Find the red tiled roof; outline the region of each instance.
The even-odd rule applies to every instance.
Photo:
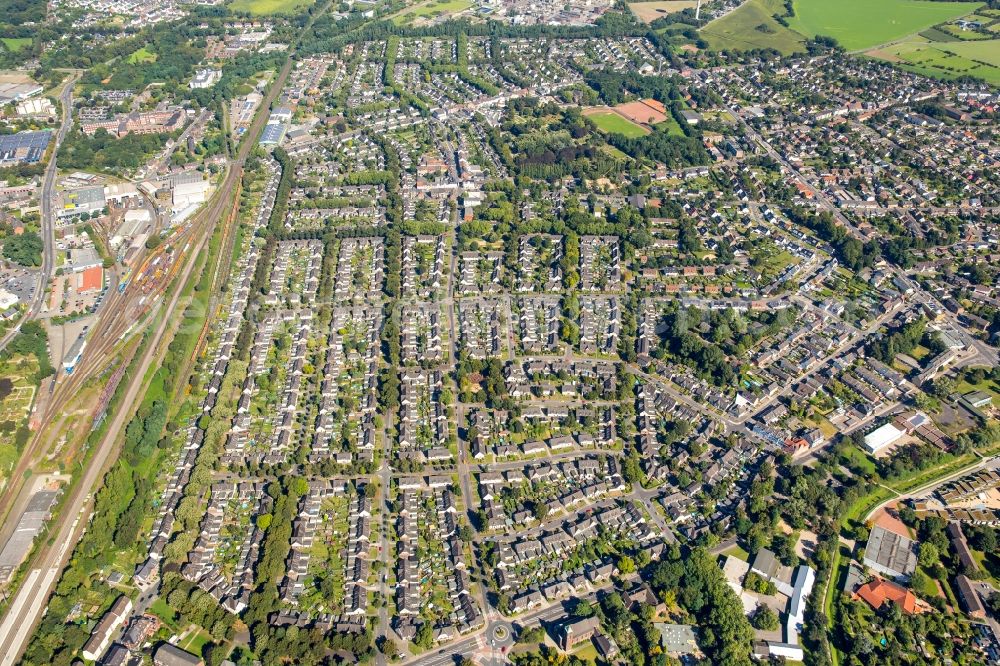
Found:
[[[892,582],[876,579],[858,588],[854,596],[864,601],[877,610],[886,602],[894,603],[908,614],[914,614],[918,612],[917,605],[917,599],[911,591]]]

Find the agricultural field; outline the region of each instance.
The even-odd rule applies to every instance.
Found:
[[[695,8],[697,4],[697,0],[661,0],[650,2],[639,2],[629,3],[629,8],[637,18],[646,23],[650,23],[661,17],[676,13],[691,8]]]
[[[835,38],[848,51],[862,50],[902,38],[946,21],[971,13],[980,7],[980,3],[933,2],[922,0],[840,0],[834,3],[823,0],[798,0],[794,3],[795,15],[789,20],[790,28],[807,37],[822,35]]]
[[[586,116],[591,119],[599,129],[605,132],[620,134],[630,138],[634,138],[642,136],[650,132],[648,130],[612,111],[599,111]]]
[[[733,50],[774,49],[786,55],[804,50],[804,38],[794,31],[779,24],[774,18],[774,14],[782,14],[785,10],[781,0],[749,0],[741,6],[723,17],[709,23],[701,29],[701,35],[713,50]]]
[[[965,76],[977,77],[995,85],[1000,84],[1000,40],[931,42],[922,36],[916,36],[899,43],[868,52],[870,56],[886,60],[910,71],[934,77],[949,79]]]
[[[299,9],[311,4],[311,0],[234,0],[229,7],[233,12],[247,12],[253,15],[267,15],[283,13],[292,13]]]
[[[897,40],[972,13],[982,6],[978,2],[936,2],[924,0],[843,0],[835,3],[824,0],[795,0],[795,15],[788,19],[788,28],[777,22],[774,17],[785,13],[784,4],[779,0],[750,0],[731,13],[706,25],[700,32],[713,50],[747,50],[759,48],[771,48],[787,54],[802,50],[805,39],[821,35],[835,38],[848,51],[862,50]],[[959,35],[940,31],[956,40]]]

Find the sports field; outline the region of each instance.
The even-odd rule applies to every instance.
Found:
[[[248,12],[254,15],[264,15],[284,13],[291,13],[298,9],[312,4],[312,0],[235,0],[228,7],[235,12]]]
[[[637,2],[629,3],[629,8],[637,18],[646,23],[650,23],[659,18],[691,8],[695,8],[697,4],[697,0],[660,0],[662,1],[644,2]]]
[[[792,30],[781,25],[774,18],[774,14],[782,14],[785,10],[781,0],[749,0],[738,8],[726,15],[705,25],[699,32],[713,50],[731,50],[774,49],[786,55],[804,50],[804,38]]]
[[[587,115],[595,124],[601,130],[608,133],[613,133],[620,134],[629,138],[635,138],[643,136],[648,133],[648,130],[637,124],[612,111],[598,111]]]
[[[919,0],[797,0],[794,2],[795,16],[789,20],[790,28],[807,37],[821,35],[833,37],[848,51],[862,50],[902,38],[935,25],[976,11],[983,3],[973,2],[939,2]]]

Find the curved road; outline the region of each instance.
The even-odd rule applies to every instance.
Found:
[[[72,124],[72,92],[75,84],[80,76],[80,72],[73,72],[65,82],[59,98],[62,110],[62,119],[60,127],[56,135],[50,159],[45,172],[40,196],[43,249],[42,266],[36,281],[34,293],[28,310],[19,321],[0,341],[0,352],[15,337],[23,323],[37,316],[44,301],[46,287],[51,279],[55,264],[54,226],[52,204],[57,172],[57,155],[61,145]]]

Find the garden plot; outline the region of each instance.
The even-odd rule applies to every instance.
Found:
[[[398,450],[396,460],[423,463],[445,462],[454,458],[449,446],[449,430],[447,410],[441,399],[443,377],[441,371],[412,368],[405,368],[400,376],[401,394],[398,433]]]
[[[309,460],[316,462],[332,458],[339,464],[350,464],[356,461],[372,462],[377,441],[377,429],[375,425],[378,385],[378,369],[382,313],[379,307],[355,307],[334,309],[328,341],[328,348],[321,386],[319,411]]]
[[[323,242],[316,240],[306,241],[283,241],[279,243],[271,274],[269,293],[265,299],[265,303],[272,306],[295,307],[299,305],[312,303],[315,299],[319,285],[323,256]]]
[[[385,267],[384,262],[384,240],[378,236],[371,238],[346,238],[341,241],[334,284],[334,294],[336,302],[376,300],[381,298]]]
[[[580,261],[581,289],[585,291],[616,291],[622,287],[621,260],[621,253],[619,241],[616,236],[583,236],[580,240]]]
[[[478,294],[495,293],[502,290],[501,280],[503,264],[503,252],[488,252],[484,253],[472,252],[464,252],[459,257],[459,271],[458,292],[464,294]]]
[[[612,456],[594,456],[550,465],[544,462],[529,464],[522,468],[498,472],[484,472],[479,475],[479,494],[483,502],[480,518],[481,525],[488,529],[505,529],[514,525],[522,526],[541,521],[549,520],[558,515],[579,510],[588,504],[624,490],[625,484],[621,476],[619,462]]]
[[[445,263],[446,247],[445,236],[428,236],[404,237],[402,251],[402,289],[405,296],[423,300],[437,298],[446,282],[445,275]]]
[[[471,579],[467,571],[465,547],[458,537],[458,513],[454,496],[446,486],[432,478],[433,488],[418,488],[418,480],[401,479],[398,501],[399,515],[397,522],[396,615],[394,626],[399,634],[410,641],[414,638],[418,626],[427,624],[434,628],[433,640],[446,641],[458,634],[467,632],[484,624],[482,612],[472,595]]]
[[[256,518],[270,511],[272,500],[265,492],[265,483],[252,481],[231,482],[221,481],[212,486],[210,502],[201,526],[201,530],[193,548],[188,554],[188,562],[181,568],[181,574],[213,596],[228,612],[239,613],[245,608],[254,584],[254,572],[264,531],[256,525]]]
[[[562,347],[559,337],[559,329],[561,313],[560,296],[545,296],[524,297],[519,300],[519,333],[521,348],[524,353],[534,354],[543,353],[558,353]]]
[[[439,363],[444,360],[444,352],[442,318],[440,306],[433,303],[406,304],[401,308],[400,322],[402,358],[406,364]]]
[[[569,573],[593,561],[652,541],[656,535],[646,523],[645,516],[632,504],[619,505],[616,501],[607,500],[595,505],[584,515],[576,515],[562,522],[558,527],[545,525],[512,537],[503,537],[485,542],[486,561],[495,560],[494,574],[496,589],[502,594],[517,594],[534,585],[543,588],[558,582]],[[525,609],[516,596],[511,602],[509,611],[518,612]],[[549,599],[564,596],[553,591]]]
[[[286,576],[280,587],[281,600],[306,617],[329,614],[349,620],[365,617],[368,609],[368,587],[371,568],[372,507],[370,498],[366,497],[363,486],[355,488],[342,481],[312,481],[307,495],[300,502],[298,515],[294,521],[291,548]]]
[[[232,429],[227,440],[222,462],[231,465],[253,461],[274,464],[283,463],[303,428],[297,417],[312,321],[312,311],[300,310],[267,317],[259,328],[251,350],[250,365],[243,387]]]
[[[507,303],[505,299],[477,299],[459,300],[458,315],[462,349],[473,358],[483,358],[498,357],[505,351],[508,336]]]
[[[517,289],[522,292],[547,292],[560,291],[562,287],[562,271],[561,262],[563,254],[563,237],[555,235],[535,234],[521,237],[519,241]]]
[[[593,353],[608,354],[614,354],[617,348],[621,327],[621,310],[618,297],[612,296],[581,296],[580,301],[580,351],[585,354]]]

